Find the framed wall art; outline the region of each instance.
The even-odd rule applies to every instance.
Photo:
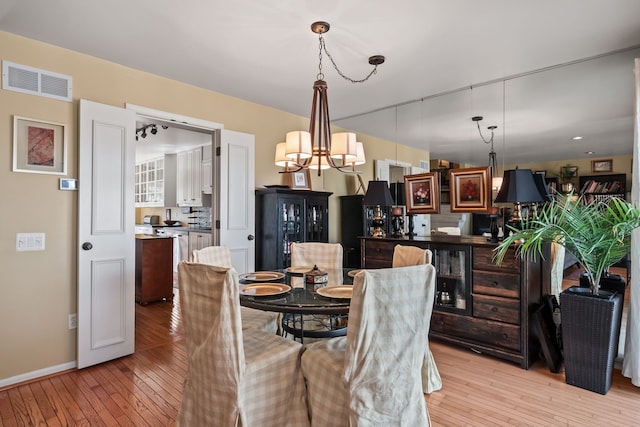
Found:
[[[578,173],[578,166],[567,165],[562,167],[561,168],[561,177],[564,179],[572,179],[576,177]]]
[[[592,172],[612,172],[612,164],[613,160],[611,159],[607,159],[605,160],[594,160],[591,162],[591,166]]]
[[[310,177],[310,173],[308,169],[301,169],[301,170],[289,173],[289,188],[294,189],[307,190],[311,190]]]
[[[426,173],[404,176],[404,180],[406,209],[407,214],[422,214],[439,213],[440,209],[440,202],[439,173],[434,172],[432,173]]]
[[[66,129],[64,124],[49,122],[14,116],[13,139],[13,172],[22,172],[63,175],[67,175],[67,154]]]
[[[450,169],[451,205],[451,212],[487,212],[491,204],[490,172],[488,167],[480,168]]]

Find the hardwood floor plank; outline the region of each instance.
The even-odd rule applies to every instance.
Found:
[[[29,384],[29,386],[36,402],[43,416],[45,423],[49,427],[62,426],[61,422],[60,422],[54,409],[48,399],[45,393],[41,382],[36,382]]]

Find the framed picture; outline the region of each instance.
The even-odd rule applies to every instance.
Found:
[[[612,172],[612,159],[607,159],[605,160],[593,160],[591,163],[591,168],[592,172]]]
[[[296,189],[307,190],[311,190],[310,177],[310,173],[308,169],[301,169],[301,170],[289,173],[289,188]]]
[[[440,202],[439,173],[434,172],[432,173],[426,173],[404,176],[405,197],[406,209],[406,214],[422,214],[439,213],[440,209]]]
[[[569,165],[561,167],[561,177],[564,179],[571,179],[576,177],[578,173],[578,168],[579,167]]]
[[[451,200],[451,212],[487,212],[491,203],[490,173],[488,167],[476,168],[454,169],[450,170]]]
[[[67,154],[66,131],[64,124],[49,122],[14,116],[13,139],[13,172],[21,172],[66,175],[67,171],[67,165],[66,158]]]

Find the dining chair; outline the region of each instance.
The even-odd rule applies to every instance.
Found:
[[[428,249],[423,249],[415,246],[405,245],[395,245],[392,260],[392,267],[403,267],[416,265],[431,264],[432,256],[432,252]],[[425,359],[422,368],[423,391],[429,394],[442,388],[442,381],[434,358],[427,341],[427,345],[425,353]]]
[[[309,242],[296,243],[294,241],[291,245],[291,267],[307,267],[311,269],[314,265],[328,274],[328,286],[343,285],[343,246],[339,243]],[[331,330],[331,335],[346,334],[347,315],[304,315],[294,316],[290,314],[284,314],[281,321],[283,330],[304,341],[304,337],[315,338],[323,336],[325,332]],[[304,279],[300,277],[291,277],[291,287],[304,287]]]
[[[424,397],[420,375],[427,343],[435,290],[435,268],[429,264],[415,266],[370,270],[365,270],[355,276],[349,318],[349,329],[346,336],[317,342],[307,345],[301,357],[303,374],[307,385],[307,398],[311,426],[361,425],[426,426],[431,424]]]
[[[248,329],[258,329],[267,332],[278,333],[278,314],[276,313],[263,311],[241,306],[240,309],[243,330]],[[231,262],[230,250],[225,246],[209,246],[192,252],[191,261],[196,263],[205,264],[221,267],[232,267]]]
[[[305,396],[304,380],[301,373],[299,356],[303,345],[274,334],[252,329],[242,329],[240,310],[238,278],[234,268],[214,266],[183,261],[179,264],[178,271],[181,285],[180,302],[184,323],[187,358],[187,372],[183,388],[183,396],[179,414],[179,424],[183,426],[305,426],[309,425]]]

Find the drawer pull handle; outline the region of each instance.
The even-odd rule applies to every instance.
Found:
[[[381,249],[380,248],[376,248],[376,252],[381,252]]]
[[[508,339],[508,335],[507,334],[503,334],[502,336],[504,340],[505,338],[505,340]]]
[[[495,313],[496,311],[497,313],[498,309],[497,307],[493,307],[492,306],[491,311]]]
[[[493,287],[497,287],[498,286],[498,282],[497,281],[493,281],[495,282],[491,282],[493,283],[491,284]]]

